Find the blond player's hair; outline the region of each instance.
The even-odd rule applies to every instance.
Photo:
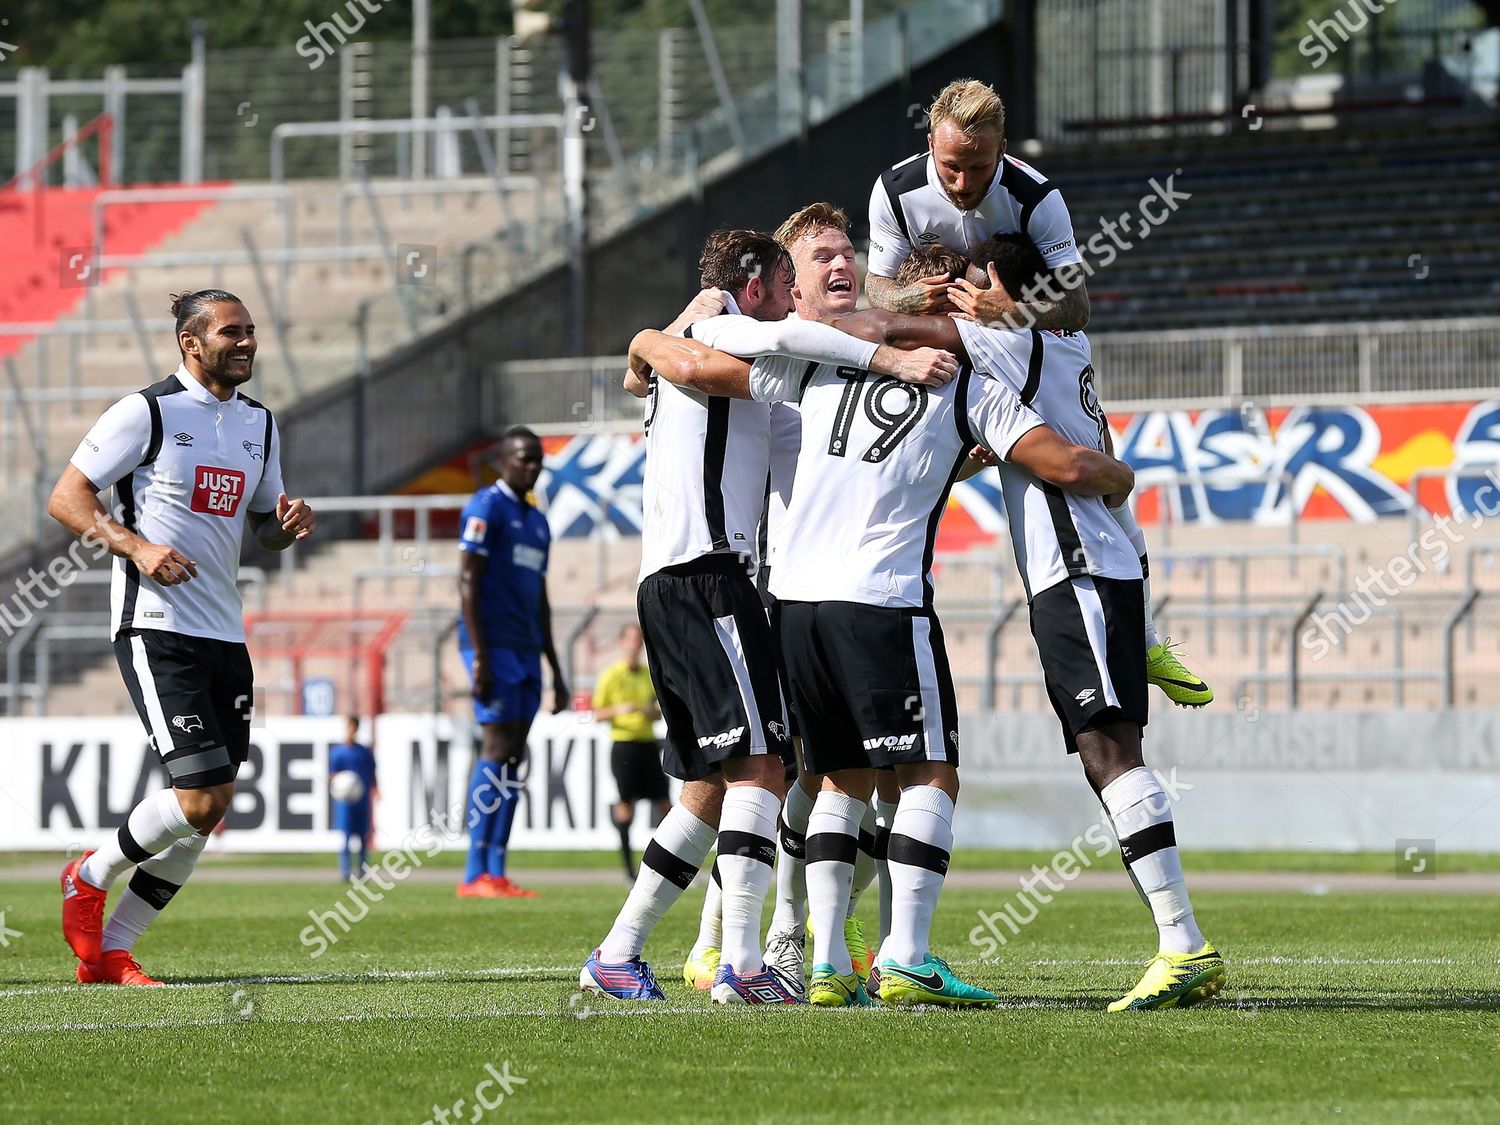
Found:
[[[789,251],[792,245],[801,238],[826,228],[834,229],[847,234],[849,227],[848,217],[842,208],[828,202],[817,202],[808,205],[789,216],[776,230],[774,236],[777,242]]]
[[[929,109],[929,128],[935,130],[942,121],[950,121],[965,133],[971,134],[982,129],[992,128],[1004,136],[1005,112],[1003,103],[992,87],[978,80],[965,78],[952,81],[939,93]]]

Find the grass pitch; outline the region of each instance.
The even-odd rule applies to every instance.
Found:
[[[1005,1006],[990,1012],[719,1010],[682,984],[677,971],[695,933],[702,890],[688,891],[647,949],[670,998],[665,1006],[579,1004],[577,969],[610,922],[626,890],[613,867],[600,866],[597,883],[541,885],[539,900],[456,900],[449,882],[403,882],[318,959],[299,938],[311,910],[329,911],[345,889],[339,882],[222,882],[209,862],[137,949],[143,966],[175,987],[148,990],[72,984],[73,959],[58,933],[58,886],[0,868],[0,1120],[21,1121],[478,1121],[486,1118],[547,1121],[1028,1120],[1498,1120],[1497,1029],[1500,1025],[1500,908],[1491,896],[1412,893],[1194,892],[1199,919],[1229,961],[1229,983],[1218,1005],[1178,1012],[1108,1016],[1103,1005],[1133,985],[1155,944],[1149,920],[1122,875],[1117,892],[1069,887],[987,963],[967,940],[978,910],[998,910],[1014,890],[949,888],[936,921],[935,946],[964,977],[1001,993]]]

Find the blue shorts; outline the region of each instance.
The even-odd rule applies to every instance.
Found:
[[[474,702],[475,720],[480,724],[520,721],[530,724],[539,709],[541,697],[541,653],[526,653],[503,649],[493,649],[488,656],[492,677],[491,697],[487,700]],[[460,649],[472,686],[474,658],[472,650]]]
[[[370,800],[366,797],[356,802],[346,802],[334,801],[333,806],[333,827],[335,831],[352,836],[363,837],[369,831],[371,815]]]

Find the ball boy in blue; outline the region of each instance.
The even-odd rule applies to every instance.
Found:
[[[372,748],[357,741],[360,721],[356,715],[347,719],[346,740],[330,747],[328,777],[347,770],[356,773],[364,784],[364,792],[360,799],[352,802],[333,801],[333,828],[344,835],[339,852],[341,876],[346,882],[351,876],[351,845],[358,855],[358,871],[362,873],[367,865],[367,847],[371,824],[372,798],[377,788],[375,758]]]
[[[541,473],[543,456],[540,440],[528,428],[514,427],[502,437],[498,481],[475,495],[462,512],[459,645],[473,688],[475,718],[481,730],[481,749],[470,780],[467,822],[470,834],[469,856],[459,897],[535,897],[506,878],[506,850],[522,786],[518,771],[526,758],[526,739],[541,700],[541,664],[544,656],[552,674],[554,714],[567,708],[569,695],[554,648],[545,577],[550,548],[550,531],[545,516],[527,500]]]

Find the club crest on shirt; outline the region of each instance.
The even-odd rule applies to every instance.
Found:
[[[263,460],[263,450],[261,444],[244,441],[242,444],[246,452],[251,456],[252,460]]]
[[[462,537],[464,541],[472,543],[482,543],[487,533],[487,520],[477,516],[470,516],[466,521]]]

